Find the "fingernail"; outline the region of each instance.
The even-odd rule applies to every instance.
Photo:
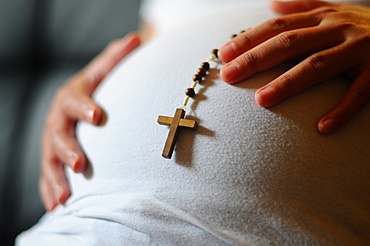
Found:
[[[135,47],[139,45],[140,45],[140,37],[137,35],[135,34],[131,36],[131,38],[130,43],[131,47]]]
[[[82,166],[81,164],[78,160],[78,158],[79,158],[77,154],[73,152],[70,152],[69,157],[69,163],[71,167],[72,167],[74,172],[78,172],[82,171],[81,168],[82,170]]]
[[[219,51],[218,53],[221,60],[224,61],[228,62],[229,61],[234,57],[235,50],[232,45],[229,44],[225,44],[227,45],[222,46]]]
[[[94,116],[95,112],[94,109],[90,108],[87,108],[85,111],[86,117],[88,122],[93,123],[94,121]]]
[[[121,39],[121,48],[120,48],[126,55],[127,51],[126,49],[131,50],[132,50],[138,46],[139,46],[141,42],[140,38],[141,37],[136,34],[129,34]]]
[[[76,153],[74,158],[73,156],[73,161],[72,165],[71,165],[74,172],[76,173],[80,173],[85,171],[86,166],[85,162],[86,163],[85,157],[82,155],[77,155]]]
[[[54,189],[55,191],[56,199],[58,204],[61,204],[62,200],[63,190],[59,185],[55,185]]]
[[[272,106],[271,105],[271,100],[273,97],[275,93],[273,89],[269,86],[266,86],[261,88],[256,92],[255,97],[255,99],[258,104],[264,107]]]
[[[227,64],[222,68],[221,73],[221,75],[226,82],[230,81],[231,80],[236,77],[239,73],[239,69],[238,65],[234,62],[232,63]]]
[[[330,133],[332,129],[334,124],[334,120],[329,118],[330,119],[323,120],[325,121],[320,121],[318,124],[318,130],[322,133]]]
[[[76,160],[77,162],[78,156],[75,152],[70,151],[68,158],[69,158],[70,162],[70,164],[75,164]]]

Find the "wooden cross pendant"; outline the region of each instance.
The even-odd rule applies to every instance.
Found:
[[[162,116],[158,116],[157,122],[162,125],[169,125],[170,129],[168,135],[162,154],[163,157],[166,158],[171,159],[172,155],[176,142],[178,134],[180,130],[180,127],[186,128],[194,130],[197,128],[198,124],[195,120],[188,119],[184,119],[185,115],[185,110],[181,108],[177,108],[174,117]]]

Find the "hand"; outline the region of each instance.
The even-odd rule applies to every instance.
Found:
[[[45,128],[44,128],[42,140],[42,158],[41,168],[42,170],[39,185],[43,203],[47,210],[53,210],[57,204],[64,204],[70,195],[70,191],[64,168],[64,164],[68,165],[76,173],[84,171],[87,165],[87,160],[82,150],[77,141],[75,134],[75,127],[78,120],[82,120],[95,125],[101,124],[104,117],[103,111],[91,98],[92,94],[105,76],[114,68],[117,63],[140,44],[140,39],[138,35],[132,34],[120,40],[113,42],[85,68],[70,79],[57,93],[48,114]]]
[[[370,8],[351,4],[322,2],[313,0],[303,1],[280,1],[274,0],[271,4],[272,9],[283,14],[289,14],[265,22],[241,34],[221,47],[218,54],[221,60],[228,62],[221,70],[221,78],[232,85],[257,73],[272,67],[284,61],[304,57],[302,61],[285,73],[261,88],[255,94],[255,99],[258,104],[264,107],[269,107],[314,84],[332,77],[341,73],[345,73],[354,81],[340,102],[321,117],[317,126],[320,133],[330,133],[336,131],[348,121],[370,101]]]

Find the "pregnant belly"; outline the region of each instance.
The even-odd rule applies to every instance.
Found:
[[[269,109],[259,107],[254,101],[254,91],[288,69],[289,65],[281,65],[252,77],[235,86],[228,85],[219,78],[220,63],[211,63],[211,68],[204,82],[197,87],[195,97],[188,102],[187,117],[198,120],[199,124],[197,131],[180,130],[172,159],[164,159],[161,155],[169,128],[156,122],[158,115],[173,115],[176,108],[182,105],[185,89],[191,85],[193,75],[199,66],[208,56],[211,50],[225,43],[231,34],[254,25],[270,16],[258,15],[246,10],[239,10],[205,17],[158,38],[140,48],[118,66],[104,82],[95,95],[96,100],[107,112],[107,123],[102,127],[94,127],[81,123],[78,128],[78,136],[91,162],[89,170],[83,175],[69,174],[75,199],[90,195],[105,194],[138,194],[160,200],[205,221],[227,228],[238,228],[238,233],[246,233],[250,225],[266,226],[284,217],[291,217],[311,207],[325,214],[330,213],[330,208],[335,204],[345,211],[347,204],[338,203],[336,196],[365,201],[343,192],[343,187],[368,190],[370,186],[347,181],[346,175],[368,183],[365,172],[356,172],[348,174],[348,170],[369,170],[370,153],[366,148],[369,141],[369,109],[350,125],[338,133],[330,136],[322,136],[315,130],[316,120],[342,96],[349,83],[340,77],[312,88]],[[301,220],[309,219],[309,215],[300,215]],[[285,211],[287,206],[292,206],[290,212]],[[330,202],[324,204],[319,202],[323,200]]]

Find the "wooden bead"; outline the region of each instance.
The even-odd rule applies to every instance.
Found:
[[[195,93],[194,89],[192,88],[187,88],[185,92],[186,95],[190,97],[194,97]]]
[[[198,81],[200,83],[202,80],[202,75],[198,73],[193,76],[193,80],[194,82]]]
[[[199,74],[204,77],[205,76],[207,71],[205,71],[207,70],[202,67],[200,67],[197,72],[197,74]]]
[[[218,58],[218,49],[213,49],[212,52],[213,55],[217,58]]]
[[[210,68],[210,64],[207,62],[203,62],[201,65],[201,67],[205,69],[207,72]]]

